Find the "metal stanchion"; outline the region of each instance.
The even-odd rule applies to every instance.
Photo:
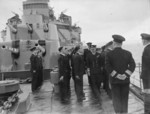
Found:
[[[140,83],[141,95],[143,91],[142,81],[140,77],[141,73],[141,62],[140,64],[139,62],[137,67],[139,68],[139,79]]]
[[[2,72],[2,80],[6,79],[4,77],[4,72]]]

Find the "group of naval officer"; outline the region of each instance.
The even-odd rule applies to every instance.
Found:
[[[74,49],[70,54],[66,46],[59,48],[60,55],[58,60],[59,74],[60,80],[59,85],[60,83],[60,88],[61,100],[67,102],[65,101],[69,101],[70,95],[70,82],[71,76],[74,81],[75,89],[76,97],[77,95],[77,100],[80,102],[85,99],[85,95],[83,89],[83,75],[87,73],[88,79],[88,81],[94,96],[98,101],[101,107],[102,104],[101,93],[100,89],[103,82],[103,87],[106,91],[108,95],[112,98],[114,108],[116,113],[127,113],[128,109],[128,99],[129,89],[130,77],[133,72],[134,72],[135,68],[135,62],[132,56],[131,52],[130,52],[126,50],[122,49],[122,42],[126,40],[123,36],[119,35],[112,35],[113,41],[110,42],[104,46],[103,46],[101,50],[97,49],[95,44],[93,46],[91,42],[87,43],[88,47],[87,49],[84,49],[82,45],[77,45]]]
[[[81,102],[85,99],[85,94],[83,90],[83,75],[87,73],[89,84],[95,97],[99,101],[100,107],[102,104],[101,93],[100,91],[101,83],[103,83],[103,87],[106,91],[108,95],[112,98],[114,109],[117,114],[123,114],[128,112],[128,101],[129,91],[130,77],[135,69],[135,62],[130,51],[128,51],[122,48],[122,45],[125,40],[124,36],[118,35],[112,35],[113,41],[109,42],[104,46],[100,50],[96,48],[96,45],[92,45],[92,43],[87,43],[88,47],[87,50],[83,48],[82,44],[77,45],[73,50],[70,50],[65,46],[59,48],[60,55],[58,59],[59,77],[60,93],[60,97],[63,102],[68,102],[71,94],[70,91],[70,82],[71,76],[74,81],[75,91],[78,101]],[[143,82],[143,88],[145,93],[150,95],[150,39],[150,34],[143,33],[141,35],[143,44],[145,47],[142,56],[142,67],[141,78]],[[42,75],[42,60],[41,55],[46,51],[39,45],[37,49],[33,49],[33,53],[30,58],[31,62],[31,71],[33,76],[32,83],[32,90],[33,92],[38,88],[42,86],[43,78],[38,76],[38,80],[34,75]],[[150,107],[145,103],[144,114],[150,114]],[[34,64],[37,63],[37,65]]]

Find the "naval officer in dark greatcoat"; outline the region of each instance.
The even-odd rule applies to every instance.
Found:
[[[91,50],[90,50],[92,43],[90,42],[88,42],[87,45],[88,46],[87,49],[84,49],[84,58],[86,70],[87,70],[87,58],[90,53],[91,55]],[[90,74],[87,74],[88,78],[88,81],[89,85],[92,85],[91,78],[89,75]]]
[[[32,78],[31,87],[32,92],[35,92],[37,90],[38,86],[37,87],[38,82],[37,84],[38,81],[36,69],[36,62],[34,62],[38,59],[36,59],[37,57],[38,49],[37,51],[35,46],[34,48],[31,48],[30,51],[32,51],[32,54],[30,58],[31,67],[30,71],[31,71]]]
[[[70,76],[71,70],[69,60],[68,54],[68,50],[67,47],[63,46],[65,47],[60,47],[59,49],[60,55],[58,59],[59,76],[60,80],[59,84],[60,88],[60,97],[62,102],[68,102],[69,100],[70,95],[69,97],[69,91],[68,87],[69,89],[68,85],[69,87]]]
[[[144,89],[150,89],[150,34],[146,34],[144,33],[142,34],[141,34],[143,45],[145,46],[142,56],[142,70],[141,77],[143,81],[143,85]]]
[[[85,73],[85,65],[83,55],[84,51],[82,46],[80,46],[77,51],[73,56],[73,61],[72,59],[73,65],[73,69],[72,69],[74,73],[74,75],[73,80],[74,78],[75,91],[77,96],[77,100],[80,102],[85,99],[85,96],[83,90],[83,76]]]
[[[127,113],[128,111],[128,99],[129,91],[130,77],[133,72],[134,72],[135,68],[135,62],[132,56],[131,52],[130,52],[126,50],[122,49],[122,42],[126,40],[125,39],[123,36],[119,35],[112,35],[113,39],[113,50],[108,53],[107,53],[106,57],[106,61],[105,66],[107,71],[110,75],[110,81],[111,85],[112,97],[114,109],[117,114],[123,113]]]
[[[145,106],[144,110],[145,114],[150,114],[150,105],[147,104],[150,104],[147,99],[147,98],[150,99],[147,97],[150,97],[150,34],[142,33],[141,35],[143,44],[144,46],[144,50],[142,56],[142,67],[141,78],[143,82],[143,87],[145,94],[145,103],[144,101]]]
[[[102,52],[103,62],[104,60],[103,68],[104,82],[103,80],[104,86],[103,87],[106,91],[109,97],[112,98],[111,95],[111,89],[109,81],[109,75],[106,70],[105,67],[105,61],[107,53],[113,50],[113,42],[111,41],[107,43],[104,47],[104,51]]]
[[[92,45],[91,48],[91,54],[88,55],[87,60],[87,71],[90,76],[92,85],[91,86],[93,92],[95,96],[98,100],[100,105],[101,105],[101,97],[100,90],[101,82],[103,82],[102,67],[103,67],[102,63],[103,65],[103,60],[102,56],[98,53],[96,51],[96,45]]]
[[[37,45],[39,46],[36,46],[30,49],[33,53],[32,54],[30,58],[31,65],[31,69],[32,79],[31,88],[32,92],[34,92],[39,89],[40,89],[43,83],[43,60],[42,56],[45,52],[46,54],[45,48],[41,47],[43,46]]]

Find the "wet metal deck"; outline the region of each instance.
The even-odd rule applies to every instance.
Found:
[[[114,110],[113,108],[112,101],[107,95],[103,89],[101,89],[102,95],[101,93],[102,101],[102,108],[101,110],[99,105],[92,95],[92,93],[90,88],[88,85],[86,76],[84,76],[84,90],[86,98],[82,103],[78,103],[76,97],[74,90],[74,85],[72,80],[71,83],[71,95],[70,102],[66,104],[62,104],[60,101],[58,96],[54,94],[52,90],[53,90],[52,85],[49,81],[46,81],[43,86],[39,93],[35,94],[33,94],[31,93],[30,84],[25,84],[21,85],[21,87],[24,92],[23,96],[27,95],[29,92],[30,96],[31,106],[26,114],[114,114]],[[141,101],[131,93],[130,92],[129,99],[129,108],[128,112],[131,114],[142,114],[143,112],[143,105],[142,101]]]
[[[75,93],[74,93],[73,88],[71,92],[72,92],[71,96],[70,101],[69,103],[65,103],[65,104],[60,102],[59,97],[58,97],[51,92],[43,92],[33,95],[31,95],[32,99],[31,97],[32,104],[31,108],[27,114],[50,114],[48,113],[55,114],[84,114],[82,113],[88,114],[92,114],[90,113],[97,114],[108,114],[110,112],[114,112],[111,101],[106,94],[106,93],[103,92],[102,96],[103,98],[103,109],[101,110],[99,105],[96,100],[92,98],[91,92],[88,86],[85,86],[84,90],[85,92],[86,100],[85,100],[81,103],[77,102]]]

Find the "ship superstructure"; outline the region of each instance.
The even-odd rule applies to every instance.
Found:
[[[19,15],[15,13],[14,12],[15,16],[9,18],[7,22],[6,29],[1,32],[2,36],[4,42],[0,43],[1,50],[0,64],[2,73],[3,72],[5,72],[5,78],[9,72],[17,72],[17,73],[21,71],[24,72],[29,71],[30,67],[29,59],[31,54],[30,49],[31,48],[37,44],[37,43],[43,46],[46,50],[46,54],[44,58],[44,69],[49,69],[49,70],[56,66],[57,66],[57,61],[58,47],[66,45],[73,46],[76,42],[80,42],[81,28],[76,26],[72,26],[72,17],[67,15],[62,12],[61,13],[58,19],[55,17],[53,9],[49,5],[49,0],[27,0],[23,2],[23,12],[22,19],[20,19]]]

